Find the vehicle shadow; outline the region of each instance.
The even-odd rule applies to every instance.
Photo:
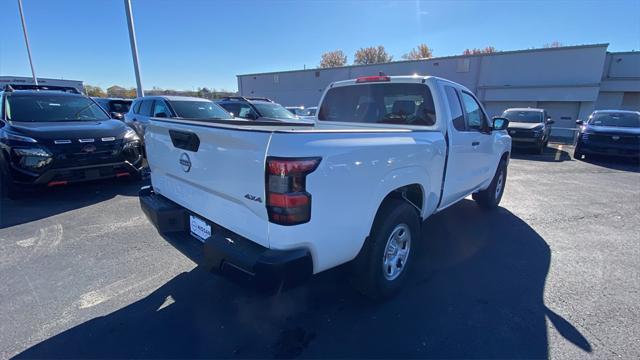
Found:
[[[532,161],[551,162],[557,162],[572,161],[574,160],[569,151],[552,146],[547,147],[543,154],[539,154],[534,150],[529,149],[525,148],[512,148],[511,158],[516,159],[528,160]]]
[[[0,199],[0,229],[33,221],[105,201],[118,195],[131,196],[137,196],[141,186],[148,184],[148,180],[140,181],[116,180],[111,179],[85,183],[80,183],[67,186],[37,189],[26,193],[18,200]]]
[[[584,159],[582,161],[598,166],[614,170],[624,171],[631,172],[640,172],[640,162],[638,159],[618,157],[598,155],[589,155]]]
[[[548,245],[531,227],[506,209],[484,212],[471,201],[466,200],[425,221],[422,241],[417,249],[412,277],[399,295],[385,302],[374,303],[355,293],[348,282],[348,265],[317,275],[305,286],[269,296],[261,295],[240,284],[210,273],[201,266],[177,276],[144,298],[110,314],[93,319],[52,337],[22,352],[16,358],[248,358],[252,357],[371,358],[548,358],[547,318],[562,336],[587,353],[592,350],[589,341],[569,322],[545,306],[543,296],[551,255]],[[187,246],[180,251],[195,251],[199,248]]]

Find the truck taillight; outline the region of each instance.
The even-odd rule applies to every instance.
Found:
[[[387,82],[391,80],[392,79],[388,76],[381,75],[379,76],[368,76],[360,77],[356,79],[356,83],[380,82]]]
[[[305,223],[310,220],[311,212],[311,195],[306,190],[306,176],[317,168],[320,162],[321,158],[286,158],[268,157],[266,167],[267,168],[266,189],[267,209],[270,222],[282,225],[295,225]]]

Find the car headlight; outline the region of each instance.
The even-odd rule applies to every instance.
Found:
[[[51,163],[53,159],[53,155],[46,149],[38,147],[34,147],[30,148],[12,148],[12,157],[14,165],[28,171],[38,172],[41,171]]]
[[[140,140],[140,139],[136,132],[132,129],[128,129],[125,133],[124,137],[125,141]]]
[[[29,137],[16,134],[9,132],[5,130],[0,130],[0,139],[1,139],[14,142],[29,143],[37,143],[37,140],[34,139]]]

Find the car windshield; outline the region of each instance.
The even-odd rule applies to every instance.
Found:
[[[378,83],[353,86],[334,87],[327,92],[318,114],[318,120],[345,122],[397,124],[429,126],[434,125],[436,121],[435,107],[431,93],[427,85],[411,83],[382,84]]]
[[[252,103],[262,116],[267,118],[289,120],[295,120],[299,118],[288,110],[279,104],[275,103],[270,103],[257,102]]]
[[[171,105],[176,113],[178,117],[189,119],[232,119],[232,116],[226,111],[215,103],[208,101],[170,101]]]
[[[542,112],[536,111],[526,111],[508,110],[503,113],[503,117],[507,118],[510,122],[533,123],[540,123],[543,121],[543,117]]]
[[[640,127],[640,115],[635,113],[595,113],[591,118],[589,122],[590,125],[599,126],[624,127]]]
[[[11,121],[20,122],[46,122],[69,121],[86,121],[107,120],[111,118],[102,110],[98,104],[86,97],[79,95],[37,94],[9,94],[6,98],[6,119]]]

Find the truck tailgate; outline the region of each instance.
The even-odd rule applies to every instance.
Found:
[[[265,196],[265,157],[271,136],[271,132],[253,131],[244,131],[240,129],[192,125],[175,122],[156,121],[150,121],[145,134],[145,142],[151,174],[151,182],[156,192],[197,214],[263,246],[268,247],[268,216],[264,202]]]

